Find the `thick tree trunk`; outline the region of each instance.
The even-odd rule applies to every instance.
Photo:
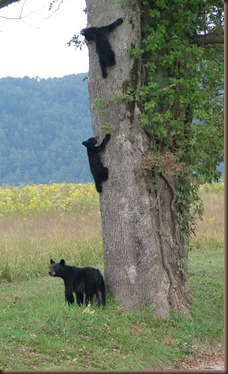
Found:
[[[137,170],[140,166],[142,155],[149,149],[149,139],[138,123],[139,110],[135,102],[116,100],[116,95],[123,95],[128,86],[135,87],[141,84],[141,67],[138,61],[130,57],[126,49],[140,46],[141,30],[141,16],[138,0],[125,0],[122,8],[120,0],[86,0],[88,15],[88,26],[103,26],[111,23],[121,16],[124,20],[123,24],[118,27],[108,36],[116,56],[116,65],[108,69],[108,75],[106,79],[102,78],[94,43],[89,44],[89,89],[91,110],[94,134],[103,136],[107,133],[111,132],[111,138],[102,157],[105,166],[109,167],[109,180],[103,183],[103,191],[100,195],[100,202],[102,222],[105,266],[105,279],[107,288],[116,299],[124,306],[131,307],[147,304],[159,315],[165,315],[173,308],[183,311],[187,311],[185,285],[186,279],[185,275],[187,256],[187,252],[184,239],[180,237],[174,208],[175,204],[174,181],[170,182],[164,179],[164,183],[159,192],[150,191],[145,178],[138,175]]]

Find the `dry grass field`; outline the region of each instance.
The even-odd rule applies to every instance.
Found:
[[[101,236],[101,225],[98,195],[95,190],[93,184],[81,185],[60,185],[45,186],[40,185],[5,188],[0,189],[0,230],[1,234],[0,243],[1,256],[0,263],[0,279],[15,280],[45,275],[50,256],[57,260],[63,257],[79,265],[92,264],[96,262],[103,269],[103,258]],[[201,187],[200,193],[205,209],[202,220],[198,219],[196,234],[191,240],[191,249],[224,243],[224,187],[222,182],[211,186],[206,185]]]
[[[206,242],[215,242],[223,244],[224,242],[224,183],[218,183],[213,185],[205,185],[200,188],[199,194],[204,204],[204,213],[202,219],[197,220],[196,241]]]

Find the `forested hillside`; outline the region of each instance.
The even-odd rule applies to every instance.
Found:
[[[69,75],[62,78],[45,79],[35,78],[13,78],[9,77],[0,79],[0,184],[17,185],[21,183],[45,183],[54,182],[59,183],[64,182],[75,183],[92,181],[87,158],[86,150],[80,143],[92,135],[92,130],[87,86],[86,73],[76,75]],[[223,163],[218,169],[223,173]]]
[[[9,77],[0,79],[0,184],[4,183],[14,185],[22,183],[70,182],[74,183],[92,181],[89,169],[86,150],[80,143],[92,135],[91,120],[89,106],[87,81],[84,74],[66,76],[62,78],[45,79],[35,78],[13,78]]]

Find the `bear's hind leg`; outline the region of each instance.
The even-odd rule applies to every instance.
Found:
[[[108,180],[109,176],[109,171],[107,167],[104,167],[102,170],[102,180],[104,181]]]
[[[95,292],[93,285],[90,281],[89,279],[86,285],[85,292],[85,299],[86,307],[89,303],[91,304],[93,303],[93,299]]]
[[[93,296],[86,294],[85,298],[85,302],[86,306],[90,303],[91,305],[93,301]]]
[[[100,57],[99,59],[100,66],[101,68],[102,76],[103,78],[107,78],[108,74],[107,75],[106,64]]]
[[[73,292],[65,291],[65,299],[68,303],[70,306],[70,304],[74,304],[74,299]]]
[[[76,297],[77,303],[79,306],[83,305],[83,293],[78,292],[74,292],[76,293]]]
[[[97,298],[98,306],[105,306],[105,296],[104,292],[101,292],[103,291],[99,289],[97,293]]]
[[[102,187],[101,182],[99,182],[95,181],[95,185],[97,192],[101,193],[102,191]]]

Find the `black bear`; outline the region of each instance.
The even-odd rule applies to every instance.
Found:
[[[106,67],[114,65],[116,63],[114,51],[113,51],[111,46],[107,37],[107,33],[109,33],[115,29],[118,26],[123,23],[123,19],[119,17],[116,21],[106,26],[98,27],[91,27],[81,30],[81,33],[85,38],[88,42],[90,42],[94,41],[96,46],[96,51],[98,55],[103,78],[106,78],[108,74],[107,73]]]
[[[93,301],[94,294],[96,296],[98,305],[105,305],[105,285],[103,277],[99,270],[95,268],[91,267],[85,267],[79,268],[74,266],[66,265],[64,258],[59,263],[55,263],[51,258],[50,263],[49,275],[55,277],[59,277],[63,279],[65,288],[65,300],[70,304],[74,304],[74,298],[73,293],[77,294],[76,295],[76,300],[78,305],[81,306],[84,300],[84,293],[85,295],[85,304],[88,305],[88,303]]]
[[[106,134],[103,140],[100,145],[96,146],[97,143],[99,139],[99,137],[92,137],[87,140],[88,141],[83,141],[82,144],[87,148],[87,152],[89,161],[90,169],[94,179],[97,192],[101,193],[102,191],[102,182],[107,180],[109,176],[108,172],[108,168],[103,166],[99,156],[99,152],[103,151],[111,136],[111,134]]]

